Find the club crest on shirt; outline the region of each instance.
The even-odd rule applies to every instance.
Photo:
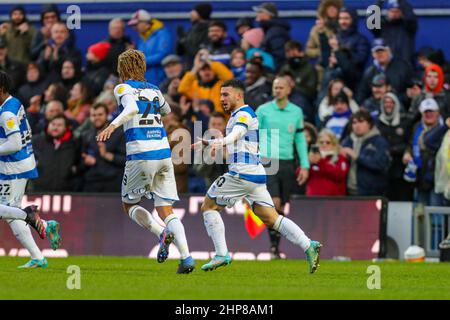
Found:
[[[6,125],[8,129],[12,129],[14,127],[15,123],[14,118],[11,118],[6,121]]]

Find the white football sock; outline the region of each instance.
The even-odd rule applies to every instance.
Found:
[[[221,256],[225,256],[228,252],[225,236],[225,227],[223,221],[219,212],[215,210],[208,210],[203,213],[204,222],[208,235],[212,238],[217,255]]]
[[[26,212],[18,208],[0,204],[0,219],[4,219],[25,220],[26,216],[27,216]]]
[[[309,248],[310,244],[310,240],[305,234],[301,228],[290,219],[280,215],[277,219],[273,227],[273,229],[279,232],[291,242],[294,244],[300,246],[305,252]]]
[[[35,242],[33,237],[29,226],[27,226],[26,222],[22,220],[11,220],[8,221],[13,233],[22,245],[24,247],[28,250],[30,254],[32,259],[42,260],[44,257]]]
[[[149,212],[144,208],[138,205],[135,205],[129,209],[129,215],[132,220],[142,227],[148,230],[154,234],[159,238],[159,237],[162,232],[164,228],[155,221]]]
[[[176,215],[172,213],[164,219],[166,226],[167,230],[174,234],[174,242],[180,253],[182,260],[190,256],[187,240],[185,234],[185,230],[183,225],[180,220]]]

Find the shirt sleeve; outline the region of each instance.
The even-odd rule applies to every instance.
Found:
[[[302,115],[298,121],[298,125],[296,129],[295,139],[295,143],[298,155],[300,160],[301,168],[305,169],[309,169],[311,167],[310,166],[308,158],[308,151],[307,144],[304,132],[304,123]]]
[[[10,112],[3,112],[0,118],[0,126],[4,129],[7,140],[2,144],[0,146],[0,155],[8,155],[13,154],[19,151],[22,147],[20,132],[18,118],[14,113]]]
[[[248,131],[247,128],[246,128],[242,126],[234,126],[231,132],[224,138],[222,138],[223,144],[224,145],[232,144],[236,141],[243,137],[247,132]]]
[[[112,124],[118,127],[122,125],[128,121],[135,115],[140,111],[138,107],[135,99],[132,94],[131,87],[125,84],[122,84],[115,87],[114,93],[117,100],[122,106],[123,108],[122,112],[115,118]]]
[[[241,111],[236,114],[236,120],[237,118],[235,125],[243,126],[244,127],[248,130],[249,125],[252,118],[250,114],[249,113],[244,111]]]
[[[171,112],[171,108],[169,104],[166,100],[164,96],[160,90],[157,90],[157,94],[160,102],[160,113],[162,116],[166,116],[167,115]]]
[[[121,105],[122,103],[121,98],[122,100],[122,97],[128,94],[132,95],[133,91],[131,86],[127,84],[118,84],[114,89],[114,93],[117,103],[117,105]]]
[[[0,120],[0,126],[4,129],[6,137],[7,137],[12,134],[16,133],[20,133],[18,117],[13,113],[8,111],[1,113]]]

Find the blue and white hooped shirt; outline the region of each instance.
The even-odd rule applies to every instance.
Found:
[[[159,160],[171,157],[171,152],[166,132],[163,125],[160,110],[166,103],[162,94],[158,87],[147,82],[131,80],[127,80],[125,83],[117,85],[114,90],[114,93],[118,103],[120,111],[124,110],[121,104],[121,97],[127,94],[132,94],[136,101],[139,111],[133,118],[124,124],[124,130],[126,141],[126,160]]]
[[[227,145],[229,170],[229,174],[237,176],[242,179],[261,184],[266,183],[266,172],[260,160],[259,147],[259,123],[256,114],[250,106],[245,105],[232,112],[231,116],[227,124],[226,131],[226,135],[230,134],[234,126],[239,125],[244,127],[248,130],[245,135],[233,144]]]
[[[30,126],[26,117],[26,113],[24,108],[20,101],[15,97],[9,96],[0,107],[0,144],[4,143],[11,134],[20,134],[21,138],[21,149],[13,154],[0,156],[0,180],[29,179],[37,178],[38,174],[31,139],[32,135]]]

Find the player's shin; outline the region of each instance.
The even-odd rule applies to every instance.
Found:
[[[180,220],[176,215],[172,213],[172,214],[168,215],[164,220],[167,229],[174,234],[174,242],[180,253],[182,260],[190,256],[189,250],[185,233],[184,227]]]
[[[219,212],[215,210],[208,210],[203,213],[204,221],[205,226],[208,234],[212,239],[214,244],[215,250],[217,255],[221,256],[225,256],[228,252],[225,236],[225,227],[222,219]]]
[[[292,243],[299,246],[305,251],[309,248],[310,244],[310,240],[305,234],[301,228],[291,220],[288,218],[279,215],[272,228],[278,231]]]
[[[21,220],[25,220],[27,216],[26,212],[18,208],[0,204],[0,219],[12,219],[17,220],[15,219]]]
[[[138,205],[135,205],[130,208],[128,212],[129,215],[132,220],[142,227],[148,230],[154,234],[159,238],[159,237],[163,230],[163,227],[156,222],[151,215],[149,211],[148,211],[144,208]]]
[[[8,222],[11,228],[13,233],[22,245],[24,247],[28,250],[30,254],[32,259],[42,260],[44,258],[40,250],[36,244],[33,237],[30,229],[27,225],[25,221],[19,220],[10,220]]]

